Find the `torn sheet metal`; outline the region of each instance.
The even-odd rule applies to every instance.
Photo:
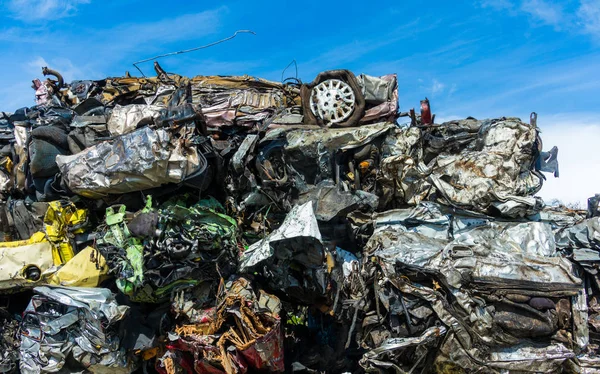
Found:
[[[30,238],[35,233],[43,230],[43,219],[48,207],[48,203],[42,202],[29,202],[25,200],[9,200],[6,204],[4,209],[7,219],[7,225],[15,235],[17,239],[25,240]]]
[[[113,142],[105,141],[78,154],[70,156],[57,156],[57,162],[65,180],[70,189],[74,192],[90,198],[98,198],[108,194],[116,194],[143,190],[169,183],[179,183],[183,181],[189,176],[202,172],[207,168],[206,158],[194,148],[186,148],[180,144],[173,144],[171,134],[163,129],[153,130],[148,127],[144,127],[131,133],[118,137]]]
[[[35,294],[24,312],[20,330],[20,369],[22,373],[40,373],[55,372],[63,368],[69,357],[85,367],[95,364],[117,368],[130,366],[125,353],[119,349],[118,323],[127,313],[128,307],[117,304],[110,290],[97,288],[38,287],[34,289]]]
[[[226,284],[226,291],[211,319],[197,324],[187,323],[177,327],[171,339],[170,350],[158,363],[157,369],[162,372],[167,371],[175,351],[191,352],[195,360],[192,365],[197,372],[228,373],[226,374],[252,372],[260,370],[267,372],[284,372],[283,338],[278,310],[279,300],[274,296],[261,292],[260,299],[256,296],[246,279],[240,278]]]
[[[436,349],[434,342],[443,337],[447,330],[443,325],[439,327],[433,327],[426,330],[420,337],[395,338],[384,341],[379,347],[365,353],[360,361],[360,365],[364,368],[366,372],[387,372],[392,370],[396,373],[401,373],[401,374],[413,372],[416,367],[424,361],[429,350]],[[403,353],[402,351],[412,349],[416,350],[413,354],[417,357],[411,355],[408,364],[405,369],[401,368],[402,364],[398,357]],[[420,347],[424,348],[419,354],[414,347]],[[426,344],[431,346],[425,349]]]
[[[87,247],[78,253],[69,261],[64,265],[49,279],[48,284],[67,287],[98,287],[102,281],[108,278],[108,267],[104,258],[98,250],[92,247]]]
[[[239,272],[245,274],[255,272],[265,277],[271,289],[284,291],[288,296],[307,303],[326,303],[329,276],[325,265],[325,255],[321,235],[313,209],[312,201],[295,207],[287,215],[281,226],[264,239],[253,244],[241,253],[239,260]]]

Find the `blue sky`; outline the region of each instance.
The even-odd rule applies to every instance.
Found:
[[[340,68],[373,75],[398,73],[401,111],[418,106],[420,100],[427,95],[438,118],[517,116],[527,120],[531,111],[537,111],[546,149],[558,144],[562,178],[547,181],[541,194],[545,199],[556,198],[569,202],[581,202],[600,189],[600,88],[600,0],[576,0],[555,2],[536,0],[429,1],[423,6],[420,1],[369,2],[352,0],[341,2],[226,1],[218,4],[197,1],[113,0],[0,0],[0,49],[0,109],[7,111],[33,104],[32,78],[41,77],[41,67],[46,65],[62,72],[66,79],[96,79],[136,72],[132,62],[162,53],[199,46],[228,36],[238,29],[251,29],[257,35],[241,34],[227,43],[188,54],[161,59],[160,63],[167,71],[187,75],[211,75],[248,74],[280,81],[282,71],[290,61],[297,60],[299,78],[310,82],[319,71]],[[150,62],[142,65],[145,74],[153,74]],[[286,75],[296,74],[292,67]]]

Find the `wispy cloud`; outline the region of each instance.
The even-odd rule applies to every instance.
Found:
[[[82,27],[65,23],[59,31],[49,26],[45,31],[43,25],[12,27],[6,30],[0,30],[0,40],[14,44],[12,51],[0,63],[1,70],[0,79],[11,90],[0,89],[1,109],[8,109],[25,105],[33,105],[33,94],[30,87],[32,78],[41,77],[41,66],[47,66],[60,72],[67,82],[77,79],[101,79],[106,76],[123,74],[127,69],[136,74],[131,64],[135,61],[162,53],[181,49],[182,45],[193,46],[200,45],[220,38],[214,35],[219,32],[228,9],[225,7],[185,14],[174,17],[166,17],[134,23],[116,24],[104,23],[94,27]],[[178,65],[177,72],[190,75],[198,74],[200,70],[207,74],[217,72],[237,74],[247,73],[246,68],[260,66],[260,61],[227,60],[222,66],[220,59],[207,59],[205,54],[200,53],[186,55],[172,59],[160,60],[166,70]],[[147,74],[153,74],[152,63],[141,66]]]
[[[431,90],[432,95],[438,94],[443,92],[445,88],[445,84],[444,84],[440,82],[436,79],[433,79]]]
[[[533,77],[529,69],[518,73],[507,69],[498,75],[503,76],[512,75],[511,81],[521,81],[520,85],[515,87],[505,86],[499,81],[490,81],[491,85],[497,86],[496,91],[483,97],[477,97],[471,96],[467,101],[463,96],[453,107],[453,111],[477,117],[484,115],[505,115],[513,113],[522,106],[516,98],[529,96],[529,105],[541,105],[543,100],[551,97],[554,101],[568,93],[592,92],[600,89],[600,81],[594,79],[586,81],[593,73],[594,67],[589,67],[582,63],[570,62],[572,63],[560,63],[544,69],[542,74],[538,77]],[[563,100],[560,105],[569,103]],[[569,67],[573,70],[568,71]]]
[[[600,0],[581,0],[580,5],[577,12],[577,16],[582,27],[582,32],[586,33],[600,40]]]
[[[76,26],[77,30],[49,30],[43,26],[13,27],[0,30],[0,40],[17,43],[34,44],[44,44],[56,46],[62,45],[67,46],[71,50],[83,47],[87,50],[96,50],[96,54],[100,54],[104,57],[114,56],[130,50],[145,50],[150,51],[168,43],[199,39],[215,33],[220,30],[224,16],[229,9],[223,6],[218,8],[195,13],[184,14],[176,17],[166,17],[161,19],[142,22],[116,24],[118,25],[102,24],[96,28]]]
[[[7,0],[4,5],[5,9],[13,18],[28,22],[34,22],[46,20],[55,20],[71,16],[75,14],[79,5],[90,3],[90,0]]]
[[[415,38],[420,34],[437,28],[443,22],[441,18],[423,25],[421,19],[417,18],[412,21],[394,28],[387,32],[383,32],[372,38],[372,34],[368,37],[358,38],[350,42],[336,45],[327,44],[313,46],[314,51],[325,50],[321,53],[317,53],[315,57],[305,62],[300,62],[299,65],[303,72],[313,75],[325,69],[348,67],[345,65],[363,58],[368,55],[376,52],[404,40]]]
[[[456,84],[452,84],[452,85],[449,91],[449,95],[450,95],[454,94],[457,90],[457,86]]]
[[[579,0],[567,10],[567,5],[572,4],[568,2],[553,2],[546,0],[524,0],[520,1],[502,0],[480,0],[479,5],[483,8],[487,8],[504,12],[511,16],[517,16],[521,14],[526,14],[534,22],[543,25],[551,26],[557,31],[566,31],[575,34],[584,34],[589,35],[596,40],[600,40],[600,0]]]
[[[558,4],[549,2],[542,0],[524,0],[521,6],[521,9],[528,14],[535,20],[554,27],[557,30],[561,30],[570,16],[564,12],[563,8]]]
[[[56,50],[69,51],[72,59],[62,63],[64,69],[73,72],[73,77],[80,77],[79,72],[102,71],[106,73],[116,69],[121,73],[119,65],[126,60],[128,67],[135,61],[162,53],[182,49],[173,46],[179,43],[193,41],[201,45],[206,39],[220,31],[224,16],[228,10],[225,6],[214,9],[172,17],[134,23],[114,24],[104,28],[78,28],[77,32],[49,30],[45,30],[41,27],[15,27],[5,30],[0,30],[0,40],[17,44],[20,51],[26,51],[25,46],[36,55],[52,56]],[[55,59],[48,60],[50,66],[57,69],[62,64]],[[102,78],[99,76],[93,75],[87,78]],[[103,58],[90,58],[90,54]],[[81,65],[88,68],[79,68]]]
[[[99,39],[109,38],[120,45],[126,44],[130,47],[138,45],[142,45],[144,49],[148,47],[147,43],[166,43],[176,41],[195,39],[214,33],[220,28],[223,17],[227,10],[226,6],[215,9],[196,13],[186,14],[176,17],[165,18],[160,20],[140,23],[128,24],[119,25],[108,30],[104,29],[96,33]]]
[[[38,44],[42,44],[48,42],[47,33],[45,34],[43,28],[31,28],[9,27],[11,28],[0,29],[0,40],[5,42],[16,43]]]
[[[40,74],[41,70],[41,68],[49,66],[48,62],[42,57],[38,56],[33,59],[27,63],[28,72],[34,75]]]

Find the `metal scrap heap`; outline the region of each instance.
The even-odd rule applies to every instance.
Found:
[[[600,195],[590,198],[587,211],[547,205],[537,195],[548,173],[558,177],[557,147],[544,152],[535,114],[527,122],[511,117],[480,120],[470,118],[436,124],[427,99],[421,102],[421,113],[399,111],[396,75],[377,77],[341,70],[322,72],[309,84],[291,78],[281,83],[247,76],[200,76],[189,78],[166,72],[155,62],[156,78],[123,77],[65,82],[58,72],[44,68],[45,81],[33,80],[36,106],[0,114],[0,141],[0,373],[249,373],[260,372],[329,373],[600,373]]]

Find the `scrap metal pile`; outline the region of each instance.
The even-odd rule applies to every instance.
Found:
[[[397,76],[357,76],[346,70],[322,72],[309,85],[292,78],[281,83],[245,76],[199,76],[192,78],[167,73],[155,62],[156,78],[123,77],[65,83],[59,73],[44,67],[45,81],[34,80],[36,106],[2,114],[0,121],[0,227],[4,240],[0,245],[0,373],[90,372],[95,373],[249,373],[258,372],[337,373],[515,373],[600,373],[600,195],[590,198],[588,212],[548,206],[537,196],[547,172],[558,176],[557,148],[544,153],[534,113],[528,123],[517,118],[467,119],[435,124],[427,100],[422,101],[421,115],[399,112]],[[401,115],[411,124],[399,125]]]

